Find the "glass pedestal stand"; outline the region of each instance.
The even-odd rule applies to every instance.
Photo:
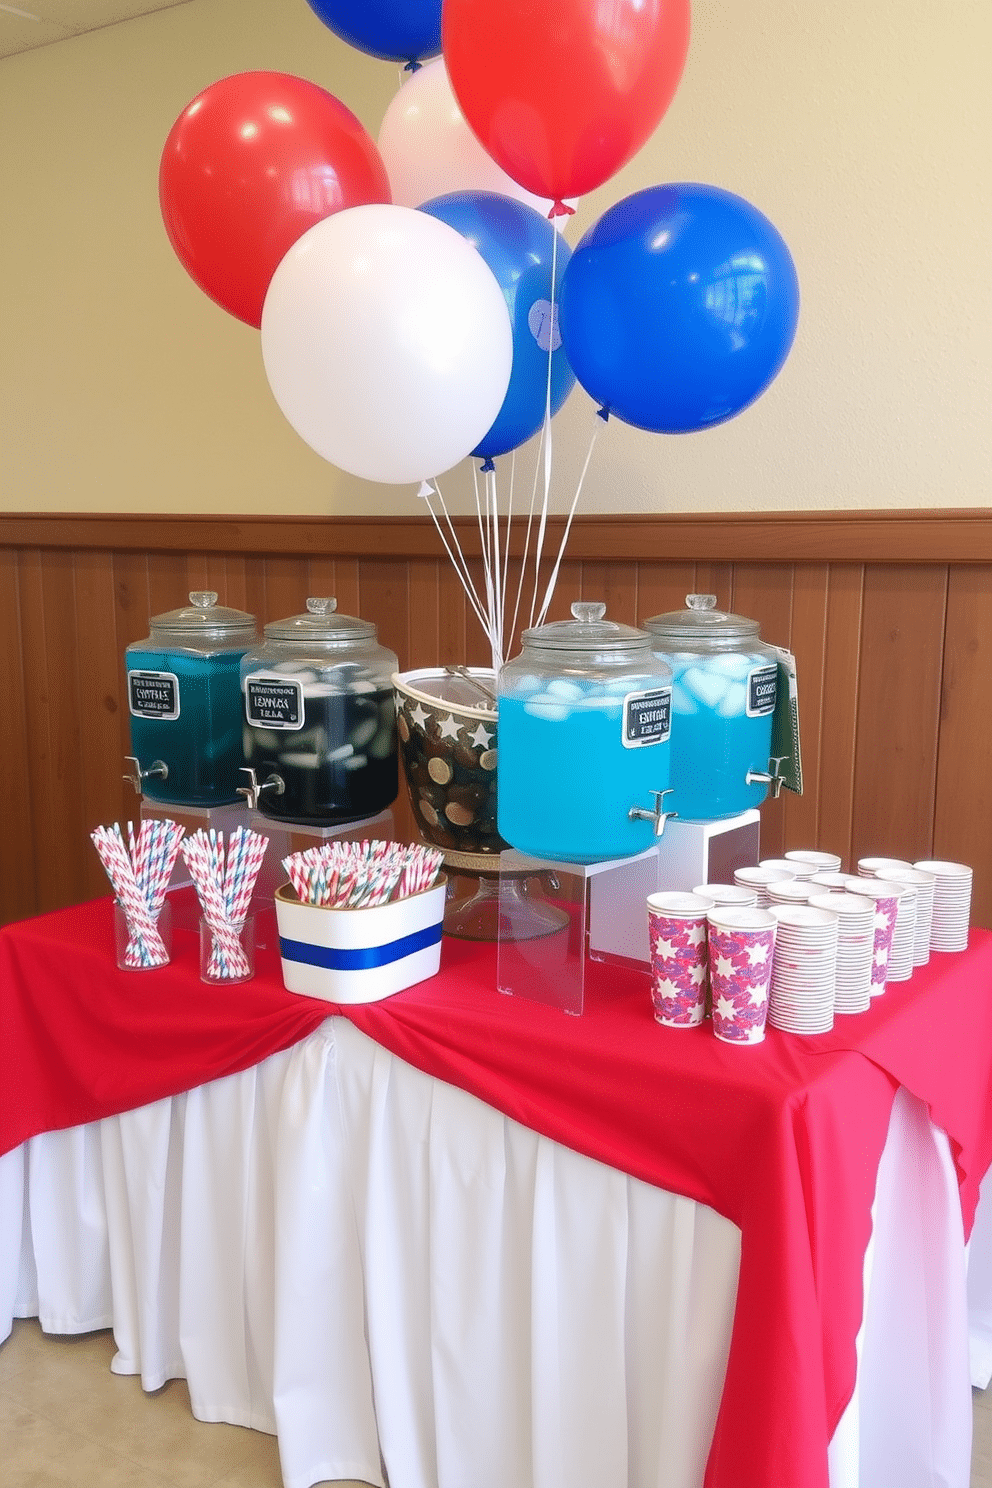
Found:
[[[511,849],[501,853],[499,883],[500,904],[496,983],[499,990],[579,1015],[583,1012],[587,960],[616,960],[649,974],[646,896],[658,888],[658,849],[654,846],[634,857],[584,865],[532,858]],[[542,901],[533,889],[528,904],[529,914],[557,912],[561,920],[557,929],[538,937],[518,933],[519,881],[541,886]]]
[[[444,933],[456,938],[492,942],[499,940],[501,913],[510,915],[517,939],[529,939],[546,936],[561,930],[568,920],[567,913],[547,900],[539,879],[528,869],[512,877],[512,882],[502,884],[501,855],[464,853],[451,850],[444,853],[444,869],[448,877],[448,893],[445,906]]]

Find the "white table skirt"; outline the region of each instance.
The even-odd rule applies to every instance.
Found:
[[[726,1366],[739,1264],[739,1231],[714,1211],[573,1153],[395,1058],[341,1019],[330,1019],[308,1039],[246,1072],[101,1123],[37,1137],[0,1160],[0,1337],[7,1337],[13,1317],[38,1316],[46,1332],[71,1333],[113,1326],[118,1352],[112,1367],[154,1390],[170,1377],[187,1378],[195,1416],[278,1433],[285,1488],[305,1488],[322,1479],[357,1478],[397,1488],[700,1488]],[[830,1447],[830,1488],[969,1488],[971,1436],[965,1251],[956,1183],[945,1135],[932,1127],[921,1104],[903,1091],[897,1095],[876,1193],[857,1391]]]

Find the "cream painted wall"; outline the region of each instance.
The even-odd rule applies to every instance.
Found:
[[[688,68],[670,111],[639,157],[583,204],[567,235],[573,243],[607,206],[633,190],[671,180],[705,181],[743,194],[775,222],[796,259],[804,301],[794,352],[771,390],[735,420],[704,433],[666,439],[611,422],[598,435],[579,510],[631,512],[992,505],[992,163],[988,64],[992,49],[990,0],[838,0],[816,7],[797,0],[696,0]],[[167,242],[157,206],[157,170],[164,139],[184,105],[207,84],[238,70],[275,69],[310,78],[343,99],[374,136],[398,82],[397,69],[348,48],[321,24],[302,0],[192,0],[184,6],[0,62],[0,510],[406,515],[419,510],[413,488],[362,484],[322,461],[292,431],[271,399],[261,363],[258,334],[218,309],[187,277]],[[596,421],[593,402],[578,388],[554,423],[553,504],[561,509],[572,498]],[[472,497],[468,462],[440,483],[455,510]],[[528,488],[536,451],[517,457],[518,490]],[[497,477],[505,500],[508,459]]]

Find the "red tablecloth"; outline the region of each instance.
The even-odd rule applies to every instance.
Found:
[[[707,1471],[706,1488],[827,1488],[827,1444],[856,1378],[855,1338],[862,1316],[862,1268],[877,1170],[895,1090],[902,1083],[928,1104],[933,1120],[949,1134],[957,1166],[966,1228],[970,1229],[980,1180],[992,1157],[992,933],[975,930],[966,954],[935,957],[907,983],[894,985],[866,1014],[840,1020],[833,1033],[808,1040],[771,1031],[763,1045],[738,1049],[719,1044],[708,1029],[668,1031],[653,1023],[644,976],[591,964],[582,1019],[496,992],[493,947],[445,939],[439,976],[383,1003],[346,1010],[286,993],[271,935],[251,984],[212,988],[199,983],[195,936],[176,930],[173,965],[153,972],[120,973],[113,964],[109,898],[8,927],[0,935],[0,1151],[42,1131],[89,1122],[246,1068],[311,1033],[329,1012],[339,1012],[410,1064],[469,1091],[538,1132],[655,1184],[709,1204],[739,1225],[742,1235],[741,1273],[727,1379]]]

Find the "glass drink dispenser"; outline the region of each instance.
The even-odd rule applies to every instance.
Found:
[[[715,609],[715,595],[689,594],[685,610],[657,615],[643,622],[656,654],[672,667],[672,747],[670,808],[681,821],[704,822],[730,817],[762,804],[774,779],[770,757],[773,719],[776,705],[778,668],[776,648],[761,641],[758,621]]]
[[[243,784],[242,716],[239,665],[257,635],[254,615],[218,605],[216,592],[190,592],[190,605],[150,618],[148,639],[130,644],[125,651],[133,774],[136,789],[154,801],[172,805],[213,806],[239,802],[238,790]]]
[[[378,815],[395,801],[398,791],[398,754],[392,674],[399,668],[396,653],[378,644],[375,624],[337,613],[334,598],[309,598],[306,613],[265,625],[263,643],[253,648],[241,661],[242,712],[245,765],[251,770],[248,803],[268,818],[321,827],[363,820]]]
[[[606,620],[603,603],[577,602],[572,605],[573,620],[549,623],[523,632],[521,655],[502,667],[498,687],[498,825],[501,836],[517,850],[538,858],[586,864],[630,856],[649,849],[663,828],[668,802],[671,713],[671,673],[667,664],[652,653],[649,637],[641,630]]]

